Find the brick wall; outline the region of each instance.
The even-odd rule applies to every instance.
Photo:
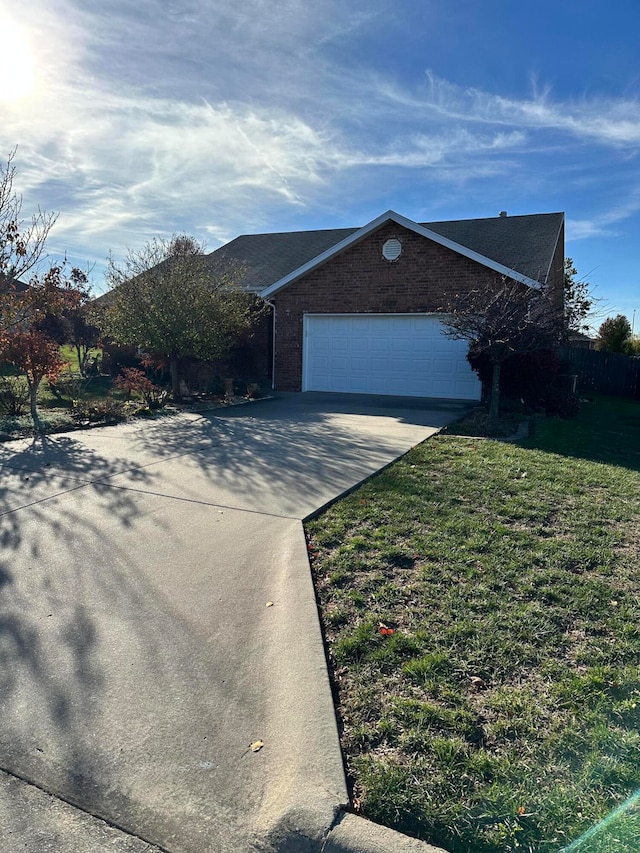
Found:
[[[458,292],[500,281],[499,274],[434,242],[392,223],[387,224],[271,297],[276,307],[275,360],[275,387],[279,390],[300,391],[302,379],[303,313],[421,313],[442,311]],[[388,238],[398,238],[402,244],[402,253],[396,261],[390,262],[382,257],[382,246]]]

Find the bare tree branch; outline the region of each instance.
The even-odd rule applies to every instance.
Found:
[[[443,309],[447,315],[443,321],[445,329],[444,334],[451,338],[468,341],[471,355],[486,354],[492,365],[492,381],[489,414],[489,426],[495,428],[499,407],[499,389],[501,364],[511,355],[549,348],[558,344],[565,322],[563,307],[544,286],[534,289],[506,277],[497,277],[494,282],[455,295]]]
[[[57,218],[55,214],[46,213],[39,209],[28,221],[22,218],[22,197],[15,192],[14,185],[16,169],[13,164],[15,148],[10,154],[5,165],[0,166],[0,281],[13,282],[29,274],[44,256],[46,240]]]

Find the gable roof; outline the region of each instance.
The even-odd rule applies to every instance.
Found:
[[[546,281],[564,220],[564,214],[557,213],[434,222],[419,224],[392,211],[388,211],[361,228],[354,228],[247,235],[239,237],[207,256],[212,269],[228,267],[231,263],[242,268],[240,287],[267,297],[363,238],[388,221],[394,222],[503,274],[536,288]]]
[[[218,268],[224,269],[231,265],[236,265],[243,270],[239,284],[245,290],[258,293],[303,265],[339,244],[347,237],[358,231],[358,228],[324,230],[258,234],[240,236],[211,253],[208,257],[213,272]]]

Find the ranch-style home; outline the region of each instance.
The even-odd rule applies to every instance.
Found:
[[[564,275],[564,213],[509,216],[505,212],[490,218],[418,223],[389,210],[361,228],[242,235],[209,255],[212,270],[233,265],[242,269],[240,286],[266,300],[273,311],[268,324],[255,332],[251,345],[277,391],[327,391],[475,400],[480,398],[481,385],[466,360],[467,342],[451,340],[442,334],[442,308],[465,289],[498,285],[506,277],[533,289],[548,285],[561,305]]]

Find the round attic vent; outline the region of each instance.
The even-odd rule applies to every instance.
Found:
[[[389,261],[395,261],[400,255],[402,251],[402,244],[397,238],[391,238],[384,243],[382,249],[382,254],[385,259]]]

